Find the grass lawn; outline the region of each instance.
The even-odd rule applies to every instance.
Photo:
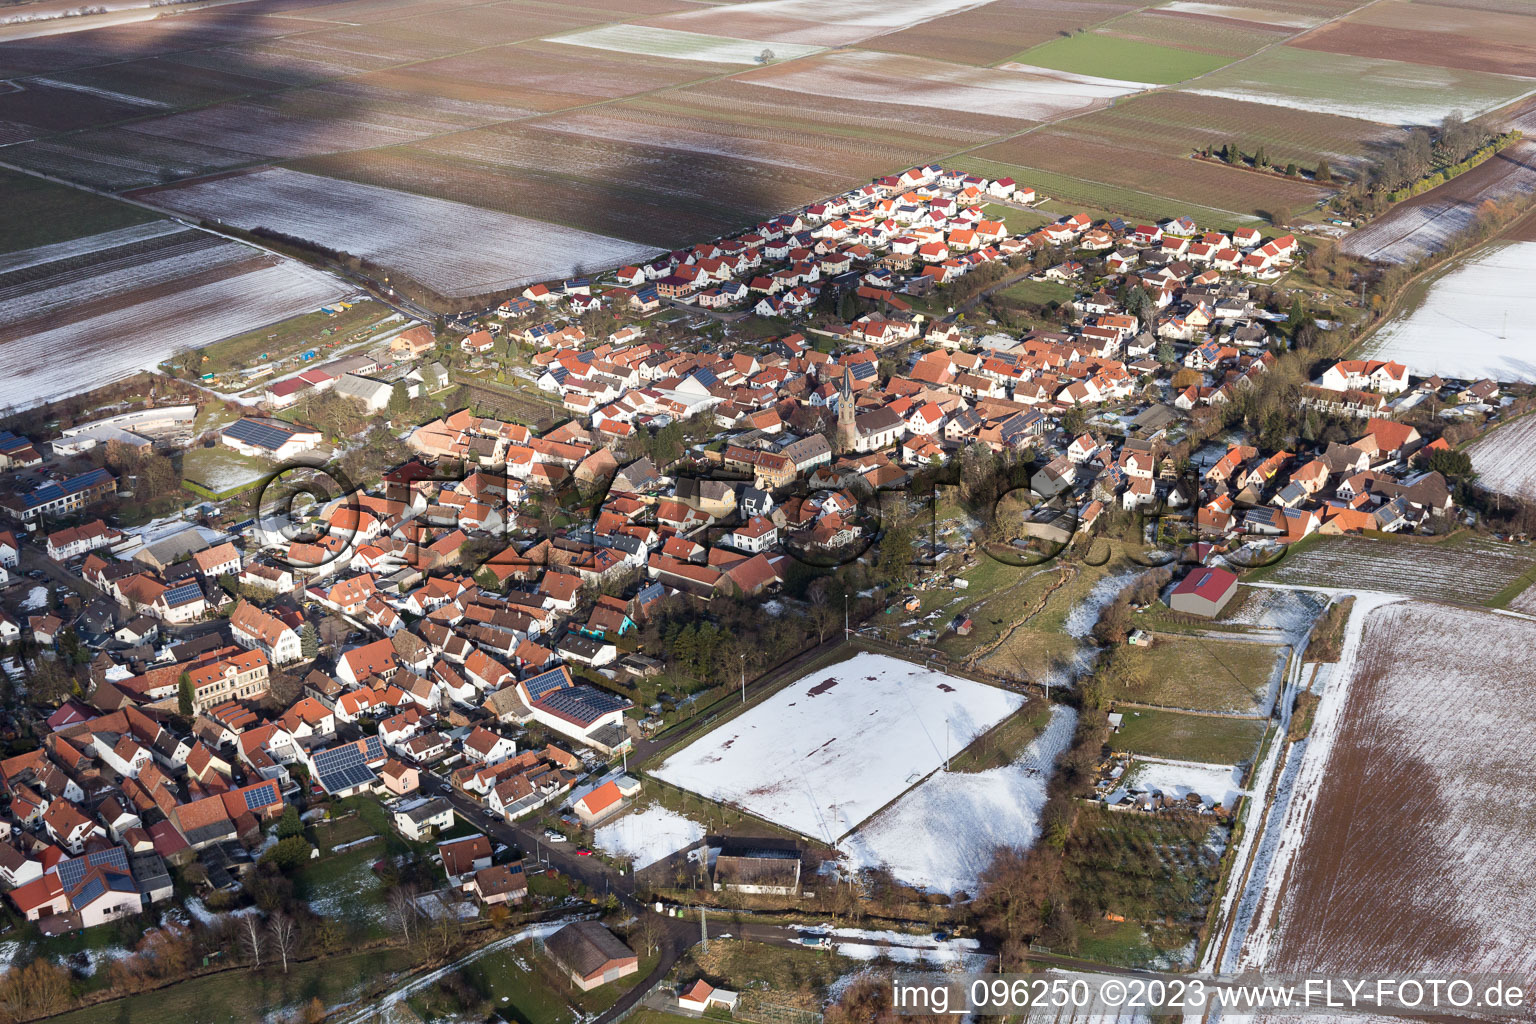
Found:
[[[1103,963],[1130,965],[1144,964],[1156,954],[1140,925],[1133,921],[1117,922],[1101,920],[1083,928],[1075,956]]]
[[[11,252],[70,240],[159,219],[155,214],[132,205],[23,174],[0,169],[0,195],[5,195],[5,203],[0,208],[0,252]]]
[[[1075,295],[1075,290],[1070,286],[1057,282],[1024,280],[1007,288],[998,294],[1002,298],[1014,300],[1033,305],[1045,305],[1051,302],[1064,303],[1071,301]]]
[[[1186,214],[1192,216],[1203,226],[1226,229],[1259,224],[1261,219],[1248,214],[1202,206],[1129,187],[1117,185],[1083,176],[1065,174],[1034,167],[971,155],[945,161],[957,169],[994,177],[1011,176],[1027,182],[1041,194],[1053,197],[1053,201],[1041,204],[1047,212],[1085,213],[1103,220],[1111,210],[1115,216],[1145,220],[1150,223]],[[1103,174],[1111,176],[1118,172],[1108,168]]]
[[[1090,32],[1052,40],[1025,52],[1014,59],[1021,63],[1119,80],[1157,84],[1172,84],[1212,71],[1232,62],[1232,58]]]
[[[1253,759],[1265,727],[1264,720],[1227,718],[1142,709],[1125,709],[1122,727],[1109,741],[1113,749],[1152,756],[1214,764],[1235,764]]]
[[[1040,702],[1024,706],[950,760],[950,771],[977,773],[1004,766],[1017,760],[1027,746],[1044,728],[1050,719],[1052,708],[1047,704]]]
[[[563,1024],[573,1019],[573,1011],[550,987],[542,983],[532,969],[532,958],[538,955],[529,941],[478,959],[462,970],[466,978],[504,1018],[524,1024]]]
[[[829,985],[858,966],[858,962],[830,951],[804,947],[783,947],[730,939],[712,939],[707,953],[696,946],[690,949],[676,969],[678,978],[688,981],[702,974],[734,990],[743,992],[743,998],[803,1009],[820,1010]]]
[[[187,450],[182,456],[181,470],[184,483],[197,486],[204,495],[221,499],[253,488],[274,471],[274,466],[270,461],[240,453],[222,444],[210,448],[198,447]]]
[[[287,976],[276,970],[227,972],[194,979],[169,987],[77,1010],[51,1019],[59,1024],[264,1024],[279,1015],[275,1011],[301,1007],[315,997],[331,1007],[360,995],[364,985],[377,982],[382,976],[409,968],[415,962],[407,951],[392,948],[341,955],[292,964]]]
[[[1152,648],[1132,648],[1129,655],[1132,663],[1143,667],[1149,680],[1144,687],[1126,694],[1127,699],[1174,708],[1250,712],[1264,695],[1280,649],[1269,644],[1219,641],[1210,638],[1158,634]]]
[[[1015,207],[997,204],[986,204],[983,209],[987,218],[993,220],[1002,220],[1011,234],[1026,234],[1046,224],[1053,223],[1057,218],[1049,213],[1033,209],[1020,209]]]

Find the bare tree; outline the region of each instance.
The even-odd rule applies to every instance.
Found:
[[[253,911],[239,916],[238,935],[240,943],[258,968],[261,964],[261,958],[263,946],[263,932],[261,926],[260,914]]]
[[[298,928],[293,918],[280,911],[272,914],[269,920],[269,929],[274,945],[282,960],[284,974],[288,973],[288,960],[297,952]]]
[[[387,901],[387,908],[389,919],[400,932],[406,945],[412,944],[412,930],[421,911],[416,902],[414,888],[407,886],[397,886],[390,890]]]
[[[665,926],[659,914],[653,913],[643,913],[640,918],[635,936],[644,948],[647,955],[655,952],[659,946],[665,931]]]

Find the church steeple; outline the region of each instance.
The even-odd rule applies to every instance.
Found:
[[[851,369],[845,365],[838,405],[838,426],[837,430],[839,446],[844,450],[851,450],[856,446],[857,434],[855,411],[855,401],[853,395]]]

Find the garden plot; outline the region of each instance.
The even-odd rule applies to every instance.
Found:
[[[1433,279],[1417,305],[1395,317],[1375,333],[1366,351],[1370,357],[1400,361],[1418,376],[1438,375],[1467,379],[1489,377],[1501,381],[1536,381],[1536,325],[1528,315],[1529,282],[1536,269],[1536,241],[1492,245]]]
[[[887,867],[898,881],[930,891],[951,894],[961,891],[976,893],[980,876],[999,847],[1029,847],[1040,832],[1039,816],[1045,804],[1047,785],[1057,759],[1070,743],[1077,717],[1070,709],[1056,707],[1047,726],[1014,764],[977,773],[939,771],[837,845],[854,868]]]
[[[1108,798],[1112,805],[1128,793],[1148,793],[1167,796],[1181,802],[1190,794],[1197,795],[1205,808],[1220,805],[1230,811],[1247,792],[1241,788],[1242,767],[1227,765],[1214,765],[1137,757],[1120,783],[1120,788]]]
[[[1500,428],[1471,445],[1468,450],[1480,485],[1506,495],[1536,500],[1536,417],[1528,416]]]
[[[596,829],[593,836],[594,845],[608,855],[632,859],[634,870],[642,870],[680,850],[698,843],[705,835],[704,827],[681,815],[656,804],[641,811],[634,811]]]
[[[822,51],[825,47],[776,42],[771,47],[757,41],[662,28],[627,25],[616,25],[595,28],[549,38],[545,41],[643,55],[726,64],[758,64],[807,56]],[[766,60],[762,59],[765,54],[772,54]]]
[[[952,110],[1003,118],[1041,120],[1107,103],[1114,98],[1144,88],[1138,84],[1013,63],[994,68],[978,68],[898,54],[846,51],[745,76],[741,80],[755,85],[853,101],[887,103]]]
[[[805,676],[671,756],[654,774],[660,779],[831,844],[942,765],[948,755],[956,752],[1024,704],[1019,695],[894,658],[867,652]]]
[[[1278,46],[1202,78],[1194,93],[1353,117],[1390,124],[1413,125],[1437,124],[1454,111],[1473,118],[1536,92],[1536,80],[1474,71],[1461,71],[1387,59],[1361,57]]]
[[[640,244],[431,197],[273,167],[254,173],[155,192],[153,202],[184,213],[213,218],[244,229],[265,228],[367,258],[413,278],[443,295],[462,295],[501,290],[532,281],[567,276],[581,267],[617,265],[653,254],[654,249]]]
[[[1362,590],[1460,602],[1488,602],[1536,565],[1536,557],[1530,549],[1479,538],[1432,543],[1368,539],[1360,537],[1324,538],[1290,554],[1267,576],[1268,581],[1294,586],[1313,586],[1344,590]]]
[[[1528,852],[1536,841],[1536,798],[1528,787],[1510,783],[1525,776],[1536,735],[1536,712],[1528,702],[1509,699],[1523,684],[1536,624],[1514,617],[1446,606],[1406,602],[1373,609],[1355,625],[1335,684],[1322,699],[1295,778],[1290,813],[1269,827],[1280,827],[1279,853],[1258,877],[1268,883],[1236,968],[1314,972],[1391,971],[1530,972],[1536,969],[1536,947],[1529,942],[1531,920],[1536,917],[1536,890],[1529,885]]]

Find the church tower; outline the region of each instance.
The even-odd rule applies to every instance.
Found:
[[[850,451],[855,449],[858,436],[856,424],[855,403],[852,387],[851,370],[845,365],[838,406],[837,442],[840,449],[844,451]]]

